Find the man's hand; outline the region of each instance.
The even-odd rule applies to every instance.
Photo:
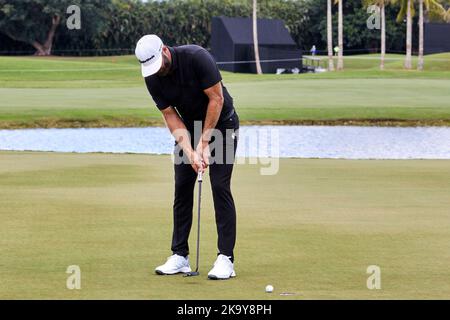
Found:
[[[189,157],[190,163],[195,172],[198,173],[199,171],[203,171],[205,168],[205,166],[202,160],[202,158],[198,152],[193,150],[190,155]]]
[[[209,165],[210,159],[210,151],[209,144],[207,141],[201,140],[198,144],[196,148],[196,152],[200,157],[203,163],[203,168],[206,169]]]

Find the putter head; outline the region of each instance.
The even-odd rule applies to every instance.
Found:
[[[186,277],[199,276],[199,272],[195,271],[190,271],[192,272],[189,272],[185,274],[184,273],[184,277]]]

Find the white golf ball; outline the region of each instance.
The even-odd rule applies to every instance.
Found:
[[[267,285],[265,289],[266,293],[272,293],[274,289],[275,288],[271,285]]]

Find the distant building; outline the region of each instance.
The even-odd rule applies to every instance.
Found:
[[[247,18],[214,17],[212,21],[211,44],[211,53],[218,62],[229,62],[234,61],[238,62],[255,60],[254,52],[253,39],[252,18]],[[278,19],[258,19],[258,36],[260,60],[289,60],[286,61],[261,62],[262,73],[276,73],[278,69],[302,69],[302,53],[295,42],[292,38],[283,21]],[[219,69],[233,72],[248,73],[256,73],[256,66],[254,62],[249,63],[241,63],[219,64]]]

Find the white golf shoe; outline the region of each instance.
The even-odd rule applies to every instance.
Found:
[[[190,264],[189,263],[189,259],[179,255],[175,254],[168,258],[166,263],[162,265],[157,267],[155,270],[156,274],[161,275],[170,275],[180,273],[186,273],[191,272]]]
[[[214,280],[223,280],[231,278],[236,276],[236,274],[234,270],[234,265],[231,261],[230,258],[222,254],[220,254],[217,258],[212,269],[208,274],[208,278]]]

